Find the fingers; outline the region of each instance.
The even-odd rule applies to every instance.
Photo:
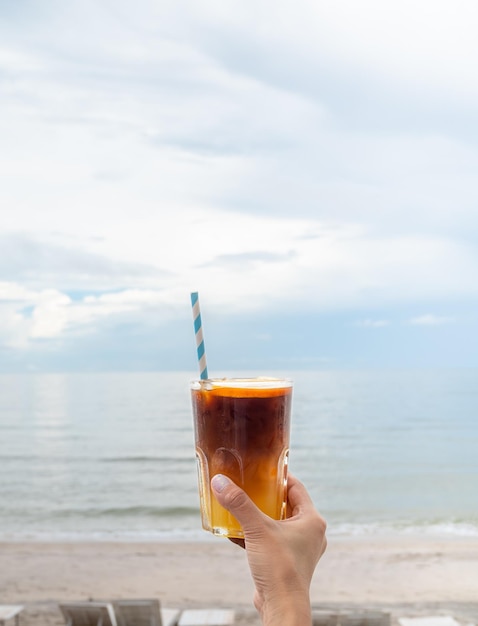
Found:
[[[217,474],[211,479],[211,486],[216,498],[221,505],[236,517],[246,534],[262,532],[270,518],[263,514],[244,491],[225,475]],[[289,473],[287,494],[290,513],[289,519],[299,517],[314,527],[318,537],[324,535],[327,523],[316,510],[312,500],[303,484]],[[242,544],[242,540],[236,543]]]
[[[245,522],[258,521],[263,515],[245,492],[226,476],[221,474],[217,474],[212,478],[211,483],[212,488],[218,502],[235,516],[243,527]],[[315,510],[314,505],[305,487],[299,480],[289,473],[287,496],[290,509],[293,516],[302,511],[311,510]]]
[[[327,525],[326,521],[316,510],[312,500],[303,484],[297,479],[289,474],[288,502],[291,510],[292,518],[300,519],[307,524],[307,528],[315,535],[317,542],[316,546],[318,551],[317,556],[319,557],[325,552],[327,545],[327,540],[325,536]]]
[[[304,485],[299,480],[289,473],[288,478],[288,483],[287,496],[292,516],[296,515],[301,511],[309,509],[315,510],[314,505]]]
[[[245,531],[263,522],[264,515],[257,507],[243,490],[227,477],[221,474],[216,474],[211,481],[211,486],[218,502],[231,513],[235,516]]]

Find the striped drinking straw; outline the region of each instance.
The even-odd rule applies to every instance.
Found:
[[[201,380],[206,380],[208,377],[204,341],[203,337],[201,317],[199,303],[198,293],[194,291],[191,295],[191,301],[193,312],[194,325],[199,366]]]

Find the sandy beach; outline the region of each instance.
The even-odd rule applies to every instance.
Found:
[[[26,605],[20,621],[21,626],[46,625],[61,625],[63,621],[58,609],[58,602],[75,600],[156,597],[166,607],[230,607],[238,611],[237,623],[259,624],[252,603],[253,590],[244,551],[225,540],[212,538],[203,542],[187,543],[172,542],[138,543],[114,542],[12,542],[0,544],[0,602]],[[393,620],[400,616],[426,614],[441,614],[452,615],[464,624],[478,623],[478,538],[375,537],[363,538],[335,538],[331,536],[326,554],[317,569],[311,588],[311,599],[314,607],[336,610],[354,608],[390,610]]]

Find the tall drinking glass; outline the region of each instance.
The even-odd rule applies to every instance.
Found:
[[[289,452],[292,382],[286,379],[272,378],[224,378],[193,381],[191,386],[196,452],[198,463],[200,506],[203,528],[217,535],[234,538],[241,538],[245,535],[238,521],[218,503],[210,489],[210,480],[217,472],[226,475],[244,490],[264,513],[275,519],[283,519],[286,514],[287,469]]]

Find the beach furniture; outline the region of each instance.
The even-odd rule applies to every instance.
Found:
[[[312,622],[313,626],[390,626],[391,622],[391,617],[390,613],[382,611],[358,610],[348,610],[330,611],[323,609],[316,609],[312,608]]]
[[[180,613],[177,609],[162,608],[158,599],[126,599],[124,600],[116,600],[112,602],[117,620],[118,626],[177,626]]]
[[[435,616],[431,616],[415,617],[410,618],[404,617],[398,618],[398,623],[402,626],[460,626],[458,622],[451,616]]]
[[[324,610],[312,610],[312,622],[313,626],[338,626],[338,613]]]
[[[0,626],[4,626],[5,622],[10,619],[15,619],[15,626],[19,626],[19,615],[23,609],[23,605],[0,605]]]
[[[178,626],[229,626],[234,624],[235,614],[233,610],[225,609],[191,609],[182,611]]]
[[[338,614],[338,626],[390,626],[391,622],[391,614],[384,611],[354,610],[352,610],[354,611],[340,611]]]
[[[64,603],[60,603],[59,607],[65,619],[66,626],[118,626],[113,607],[111,603],[86,601],[84,602]]]

